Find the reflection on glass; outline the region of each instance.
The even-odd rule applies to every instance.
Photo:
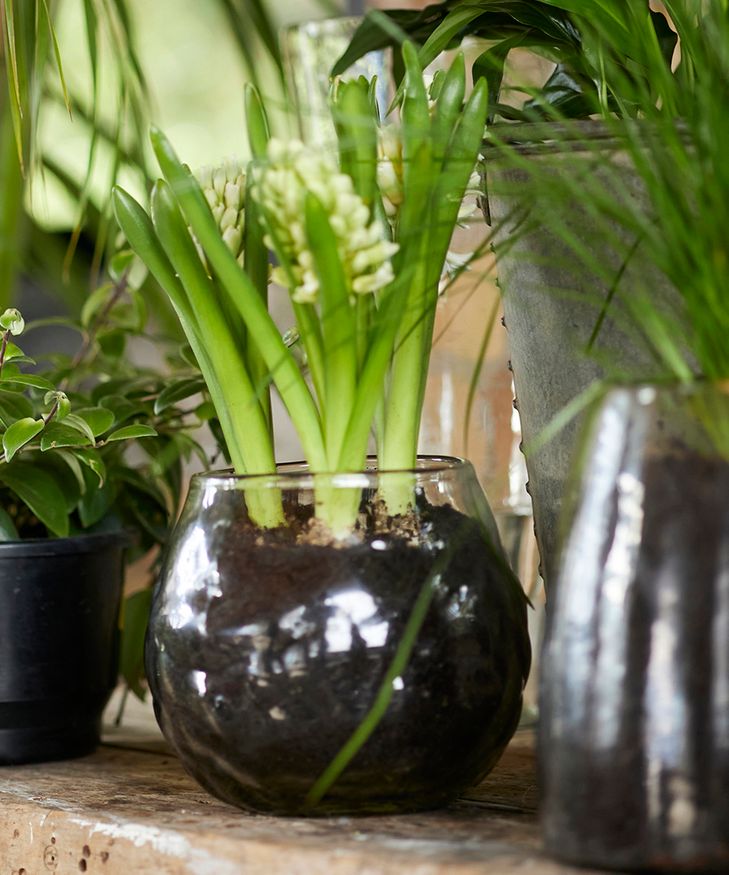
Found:
[[[304,142],[335,148],[336,137],[328,104],[331,68],[347,47],[360,19],[356,17],[344,17],[303,23],[284,30],[281,41],[286,76],[297,114],[301,138]],[[384,116],[388,104],[389,52],[379,51],[370,53],[361,58],[347,72],[348,79],[363,75],[369,79],[377,77],[377,101]]]

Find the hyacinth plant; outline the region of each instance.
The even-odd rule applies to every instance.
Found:
[[[379,468],[406,471],[416,465],[417,444],[438,290],[452,234],[479,152],[488,107],[487,83],[479,83],[465,103],[465,67],[459,54],[429,98],[414,46],[403,45],[406,73],[398,125],[380,125],[369,82],[363,79],[336,83],[331,104],[339,142],[338,157],[270,138],[265,113],[254,89],[246,94],[248,136],[254,159],[245,171],[229,167],[203,173],[200,181],[180,162],[163,133],[152,131],[152,144],[164,178],[155,183],[151,196],[151,216],[122,188],[113,193],[117,219],[130,244],[169,295],[200,366],[217,411],[235,472],[244,475],[276,471],[268,388],[274,384],[299,435],[309,467],[315,473],[352,472],[365,468],[370,434],[375,432]],[[352,530],[360,500],[355,490],[321,490],[316,495],[316,516],[338,537]],[[302,372],[301,359],[280,332],[267,309],[270,254],[276,258],[273,278],[289,290],[296,323],[297,346],[303,350],[309,377]],[[284,523],[280,496],[266,491],[249,510],[259,524],[270,528]],[[407,476],[401,488],[384,497],[390,513],[402,513],[413,499]]]

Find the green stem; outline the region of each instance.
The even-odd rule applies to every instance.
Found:
[[[247,186],[245,205],[245,219],[244,244],[245,260],[244,268],[267,309],[268,306],[268,251],[263,242],[263,235],[256,200],[252,197],[250,186]],[[256,344],[249,339],[245,347],[246,363],[258,398],[269,426],[269,431],[272,436],[272,422],[270,388],[270,376],[264,360]],[[251,177],[250,166],[247,176]]]

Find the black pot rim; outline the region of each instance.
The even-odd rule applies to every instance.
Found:
[[[111,546],[126,547],[132,539],[127,531],[120,531],[83,534],[60,538],[37,538],[21,540],[0,542],[0,559],[7,557],[33,557],[77,554],[95,552]]]

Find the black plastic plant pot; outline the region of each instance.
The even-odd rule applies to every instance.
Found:
[[[497,761],[517,725],[530,658],[524,594],[502,555],[493,521],[470,464],[459,460],[430,458],[408,473],[368,471],[339,475],[313,475],[300,466],[284,466],[277,475],[258,477],[197,475],[170,545],[165,568],[155,596],[147,641],[147,670],[159,723],[189,772],[215,796],[247,809],[284,815],[413,811],[441,806],[484,776]],[[322,521],[333,507],[349,507],[357,521],[349,535],[334,538]],[[262,526],[256,522],[277,505],[283,508],[284,525]]]
[[[91,752],[99,742],[102,712],[116,683],[119,636],[119,615],[123,578],[123,552],[128,539],[122,532],[65,538],[0,543],[0,763],[5,765],[77,757]]]

